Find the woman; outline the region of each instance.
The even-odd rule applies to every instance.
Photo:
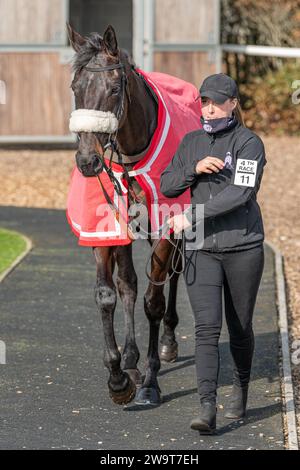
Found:
[[[195,236],[184,241],[186,254],[184,277],[195,320],[195,357],[200,407],[199,415],[191,421],[191,428],[207,435],[216,431],[216,403],[219,368],[219,354],[218,345],[222,322],[222,288],[224,293],[225,315],[230,337],[230,349],[234,362],[232,395],[225,417],[230,418],[239,418],[245,415],[254,346],[254,337],[252,327],[252,318],[264,265],[264,231],[261,213],[256,197],[261,181],[266,160],[263,142],[257,135],[245,127],[242,118],[236,81],[221,72],[207,77],[200,88],[202,107],[201,121],[203,128],[187,134],[182,140],[176,153],[171,162],[161,175],[160,189],[165,196],[175,198],[187,189],[191,189],[191,205],[188,211],[170,218],[167,223],[178,233],[182,230]]]

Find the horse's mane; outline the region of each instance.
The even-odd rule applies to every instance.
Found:
[[[88,64],[91,59],[95,56],[102,50],[104,50],[103,38],[99,33],[94,32],[85,37],[86,42],[75,55],[73,62],[72,68],[75,73],[80,70]],[[136,65],[133,59],[129,53],[126,49],[119,49],[120,53],[120,57],[122,61],[127,61],[131,67],[131,68],[135,69]]]

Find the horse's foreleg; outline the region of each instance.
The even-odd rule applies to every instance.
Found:
[[[156,405],[161,402],[160,389],[157,379],[157,375],[161,365],[158,350],[159,330],[161,321],[165,313],[165,305],[164,286],[156,286],[150,282],[144,297],[144,309],[149,322],[150,331],[149,338],[149,343],[147,357],[145,379],[142,386],[137,393],[136,403],[143,405]],[[162,240],[158,245],[152,258],[151,277],[154,281],[161,281],[165,280],[167,272],[166,266],[168,258],[173,247],[167,240]]]
[[[118,349],[115,337],[113,321],[114,321],[114,313],[117,299],[116,290],[113,280],[113,274],[115,261],[114,258],[114,247],[96,247],[93,249],[97,265],[97,280],[95,288],[95,300],[102,316],[103,329],[105,345],[104,354],[104,363],[109,371],[109,377],[108,384],[110,396],[115,403],[120,404],[125,404],[129,402],[134,398],[136,388],[134,384],[127,373],[122,371],[120,364],[121,362],[121,355]]]
[[[137,365],[140,355],[136,342],[135,336],[134,317],[134,312],[137,295],[137,276],[134,267],[132,256],[132,244],[117,247],[116,256],[118,266],[117,285],[119,294],[122,302],[125,318],[125,344],[122,353],[122,358],[124,362],[124,369],[130,376],[136,385],[141,385],[141,374],[137,367]]]

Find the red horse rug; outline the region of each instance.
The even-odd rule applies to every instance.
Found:
[[[134,177],[145,193],[151,225],[151,234],[158,233],[164,221],[164,212],[161,207],[167,208],[175,205],[182,212],[190,203],[190,189],[186,190],[183,194],[176,198],[167,198],[160,191],[160,175],[172,159],[183,137],[187,133],[200,128],[201,105],[197,88],[192,84],[170,75],[156,72],[147,73],[139,69],[138,73],[142,74],[157,96],[158,102],[158,124],[151,141],[147,154],[128,172],[130,177]],[[124,245],[133,242],[128,233],[128,183],[122,176],[123,172],[122,166],[112,162],[112,168],[114,175],[119,181],[122,191],[122,195],[118,194],[104,169],[100,174],[99,177],[109,196],[119,210],[119,216],[117,221],[114,212],[107,203],[97,177],[84,177],[75,165],[71,174],[66,213],[67,219],[73,231],[78,238],[78,245],[89,246]],[[106,164],[109,165],[109,160],[105,159]]]

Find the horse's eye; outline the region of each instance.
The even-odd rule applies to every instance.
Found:
[[[111,94],[115,95],[119,93],[120,91],[120,87],[118,86],[116,86],[112,88],[111,93]]]

